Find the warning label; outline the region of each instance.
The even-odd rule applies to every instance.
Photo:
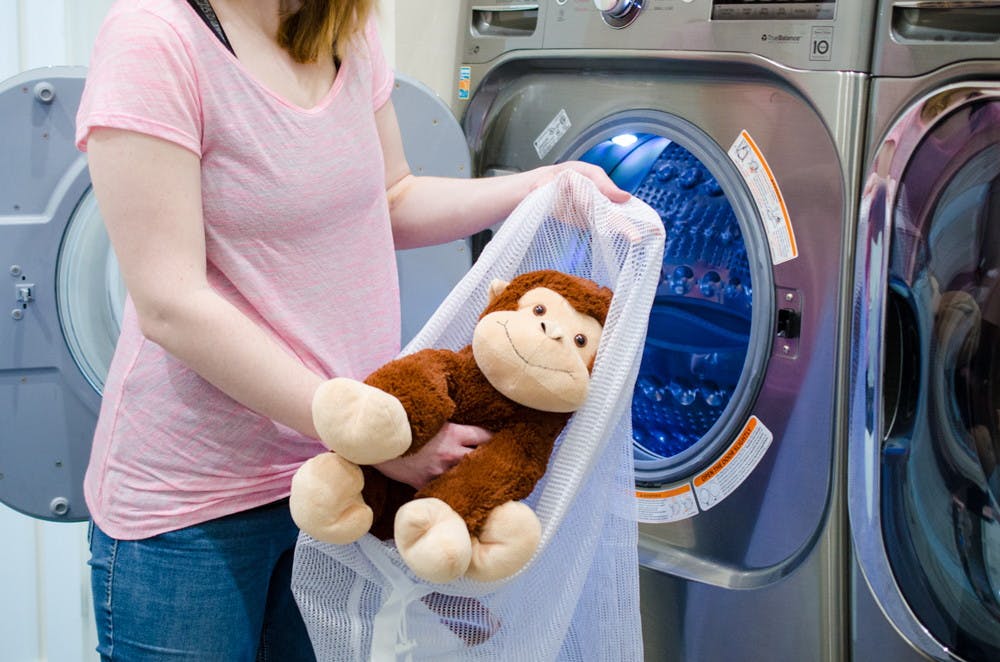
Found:
[[[751,417],[737,438],[720,458],[710,467],[694,478],[693,483],[698,504],[702,510],[707,510],[715,506],[737,489],[750,474],[761,460],[773,439],[773,434],[755,417]]]
[[[798,250],[790,217],[782,195],[772,171],[760,150],[748,132],[743,130],[728,152],[748,186],[760,212],[771,251],[772,261],[776,265],[798,257]]]
[[[690,484],[686,483],[670,489],[663,490],[647,491],[637,490],[636,494],[638,505],[638,518],[640,522],[649,523],[664,523],[682,520],[694,516],[699,512],[695,498],[693,489]]]
[[[715,506],[735,491],[753,471],[764,456],[773,439],[773,435],[756,416],[751,416],[736,439],[719,459],[689,482],[658,489],[636,489],[638,520],[644,523],[667,523],[687,519]]]
[[[566,133],[571,126],[570,121],[565,109],[561,109],[534,141],[533,144],[539,159],[543,159]]]

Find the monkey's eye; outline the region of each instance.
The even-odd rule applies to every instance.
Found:
[[[533,309],[533,313],[537,316],[541,316],[545,314],[546,310],[545,306],[541,304],[536,304]]]
[[[587,343],[587,337],[582,334],[578,334],[574,336],[574,341],[577,346],[581,348],[585,347]]]

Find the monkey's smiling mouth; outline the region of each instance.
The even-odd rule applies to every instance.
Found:
[[[550,371],[567,374],[571,379],[575,380],[577,378],[571,370],[551,367],[533,362],[527,357],[520,352],[514,340],[510,335],[507,321],[503,320],[497,320],[497,324],[501,326],[504,330],[505,335],[511,347],[516,355],[528,366]]]

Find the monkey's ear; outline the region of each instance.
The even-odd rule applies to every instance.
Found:
[[[510,282],[498,279],[494,279],[490,284],[488,292],[488,304],[492,304],[506,289]]]

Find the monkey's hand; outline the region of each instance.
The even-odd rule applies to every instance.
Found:
[[[312,404],[313,422],[322,442],[331,450],[353,463],[367,465],[377,464],[400,456],[410,447],[412,440],[411,431],[406,412],[397,398],[379,389],[348,378],[335,378],[321,384],[314,395]]]

